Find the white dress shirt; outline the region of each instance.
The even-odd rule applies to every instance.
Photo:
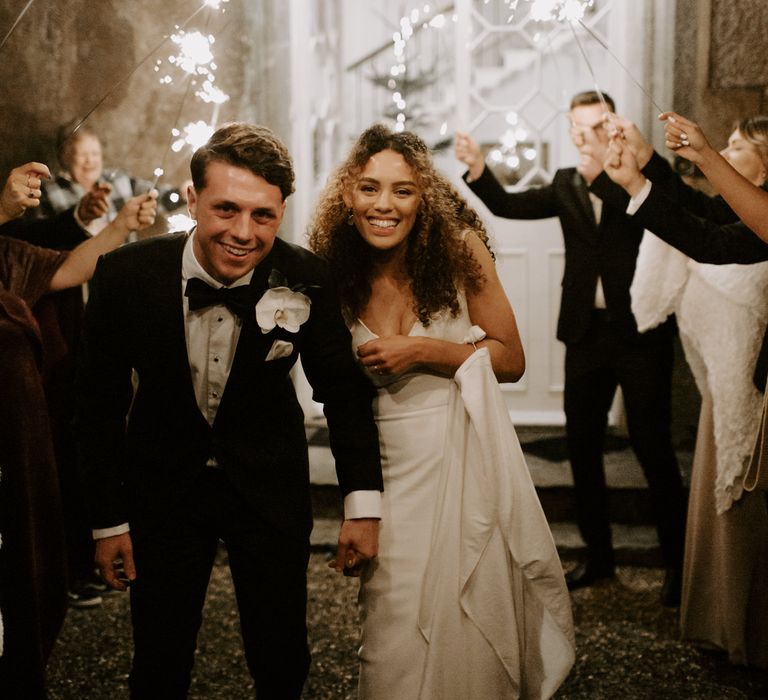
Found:
[[[638,211],[649,195],[652,187],[652,183],[650,180],[646,179],[644,184],[640,191],[635,196],[630,198],[626,211],[627,215],[633,215]]]
[[[198,277],[214,288],[243,286],[250,283],[253,275],[253,270],[228,285],[224,285],[208,274],[195,257],[193,248],[194,230],[186,242],[182,260],[182,294],[187,352],[194,391],[198,407],[209,424],[213,425],[233,362],[243,320],[222,303],[190,311],[188,298],[184,293],[188,279]],[[381,495],[379,491],[355,491],[348,493],[344,500],[345,518],[381,518]],[[114,527],[93,530],[94,540],[129,532],[129,525],[125,523]],[[208,463],[209,467],[218,467],[213,457]]]

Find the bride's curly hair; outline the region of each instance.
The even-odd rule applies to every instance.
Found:
[[[333,173],[320,197],[308,235],[310,248],[328,261],[339,291],[344,314],[348,322],[357,319],[369,301],[374,263],[374,250],[365,242],[353,223],[349,223],[349,211],[343,198],[345,192],[351,192],[357,179],[372,156],[387,149],[400,153],[411,169],[421,193],[421,200],[415,222],[408,236],[405,263],[414,299],[414,313],[422,324],[427,325],[436,314],[446,309],[455,317],[459,312],[458,289],[477,292],[486,281],[481,268],[464,239],[468,230],[478,236],[490,251],[487,232],[481,219],[445,176],[436,171],[427,146],[418,136],[409,131],[395,132],[378,123],[364,131],[354,145],[348,157]]]

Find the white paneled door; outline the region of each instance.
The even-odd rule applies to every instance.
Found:
[[[633,80],[641,83],[652,65],[653,49],[643,41],[659,18],[654,16],[652,1],[595,0],[579,24],[556,20],[538,21],[533,13],[543,3],[520,0],[511,21],[509,3],[481,0],[456,1],[456,128],[472,133],[487,154],[487,163],[510,191],[548,184],[557,168],[576,165],[578,154],[568,138],[567,112],[572,94],[597,87],[614,97],[619,111],[633,119],[643,129],[648,128],[653,107]],[[521,382],[502,386],[513,421],[519,424],[559,424],[565,421],[562,406],[564,347],[555,338],[564,256],[562,237],[558,220],[513,221],[496,218],[464,187],[471,202],[477,206],[493,235],[502,282],[516,313],[527,356],[527,371]],[[442,165],[458,179],[463,168],[444,157]]]

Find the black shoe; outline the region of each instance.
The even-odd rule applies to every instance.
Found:
[[[661,591],[661,601],[664,606],[669,607],[679,607],[681,603],[682,573],[680,569],[676,568],[667,569]]]
[[[592,562],[588,562],[578,564],[570,571],[565,576],[566,584],[570,591],[589,586],[602,579],[612,578],[615,574],[613,565],[601,564],[596,564]]]

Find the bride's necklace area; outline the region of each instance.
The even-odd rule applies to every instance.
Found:
[[[367,327],[380,336],[397,335],[407,335],[417,320],[413,310],[414,301],[409,280],[396,278],[388,275],[378,277],[372,281],[372,288],[371,297],[361,318]]]

